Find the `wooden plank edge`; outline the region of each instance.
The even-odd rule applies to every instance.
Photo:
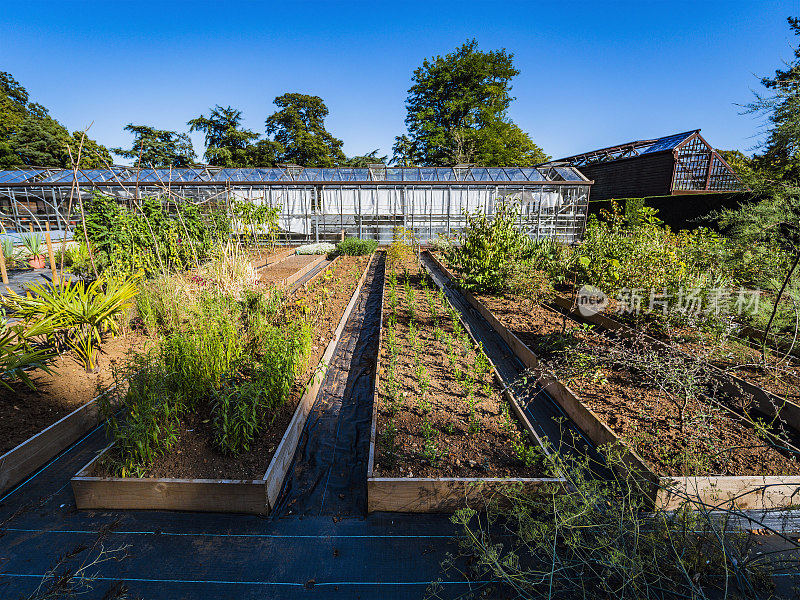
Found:
[[[267,494],[270,507],[274,507],[283,486],[284,480],[292,461],[306,421],[315,401],[322,383],[327,373],[328,366],[348,320],[358,300],[362,288],[370,269],[374,253],[370,257],[357,285],[333,335],[311,378],[290,422],[268,466],[264,479],[267,483]]]
[[[431,513],[452,512],[466,506],[477,508],[484,507],[496,497],[516,489],[526,494],[553,494],[566,486],[566,480],[549,478],[400,478],[378,478],[368,478],[368,512],[384,511],[389,512]]]
[[[105,448],[79,471],[70,481],[77,508],[81,510],[103,509],[124,510],[166,510],[240,513],[266,515],[269,511],[266,498],[266,482],[261,480],[228,480],[206,479],[97,477],[90,475],[96,463],[113,448],[113,443]]]
[[[298,270],[298,271],[282,280],[279,285],[285,287],[289,287],[309,272],[327,259],[327,255],[320,255],[315,259]]]
[[[0,494],[12,488],[51,459],[59,454],[96,427],[102,420],[96,401],[102,396],[116,389],[116,384],[111,386],[86,403],[41,431],[0,456]]]

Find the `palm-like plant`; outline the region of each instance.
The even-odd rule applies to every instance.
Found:
[[[42,248],[43,244],[43,239],[39,234],[31,234],[23,235],[21,239],[23,245],[31,257],[38,257],[43,256],[43,252]]]
[[[20,381],[32,390],[36,388],[27,371],[34,368],[39,368],[49,373],[53,373],[47,363],[53,358],[54,353],[48,349],[32,347],[31,339],[41,335],[46,335],[52,331],[50,323],[46,321],[40,321],[27,330],[22,324],[11,325],[4,319],[0,319],[0,388],[12,390],[11,382]]]
[[[53,328],[61,333],[66,344],[77,353],[88,372],[96,369],[95,355],[105,333],[117,334],[119,330],[119,320],[121,315],[131,304],[138,291],[135,279],[104,281],[98,280],[88,285],[83,281],[29,285],[29,294],[23,297],[15,293],[2,297],[0,304],[29,323],[44,322],[51,323]]]
[[[10,267],[14,262],[14,248],[13,241],[9,238],[3,238],[0,242],[0,246],[2,249],[2,257],[5,261],[6,265]]]

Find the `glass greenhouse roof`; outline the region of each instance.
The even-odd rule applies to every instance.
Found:
[[[224,183],[243,184],[309,182],[329,183],[348,182],[367,184],[371,182],[435,183],[460,182],[513,182],[518,183],[541,182],[584,182],[588,181],[576,168],[568,166],[542,167],[440,167],[306,168],[290,166],[285,168],[225,168],[204,166],[189,168],[161,169],[138,169],[124,166],[115,166],[109,169],[83,169],[78,171],[77,179],[80,184],[125,185],[136,184],[217,184]],[[0,171],[0,186],[63,186],[72,184],[74,175],[72,170],[66,169],[27,168],[16,170]]]

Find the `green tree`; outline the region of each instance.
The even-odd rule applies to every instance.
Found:
[[[759,166],[779,178],[796,180],[800,178],[800,44],[794,51],[794,57],[785,70],[778,69],[773,77],[765,77],[761,79],[762,85],[768,90],[768,94],[755,93],[756,100],[746,106],[746,112],[766,115],[766,138],[762,145],[763,153],[756,158]],[[788,24],[794,35],[800,35],[800,18],[788,17]]]
[[[287,93],[275,98],[274,104],[281,109],[266,119],[266,131],[281,148],[280,155],[281,161],[308,167],[331,167],[343,162],[347,159],[341,149],[343,144],[342,140],[336,138],[325,129],[324,119],[330,112],[320,97],[296,93]]]
[[[159,130],[149,126],[129,124],[124,128],[135,136],[131,149],[116,148],[112,149],[114,153],[125,158],[134,159],[137,166],[144,166],[157,168],[170,167],[187,167],[194,163],[196,155],[188,134],[165,130]]]
[[[378,156],[379,149],[376,149],[364,155],[359,155],[347,158],[339,164],[344,167],[362,168],[366,168],[371,164],[376,164],[381,163],[386,164],[388,156]]]
[[[65,167],[69,162],[67,147],[70,136],[67,130],[54,119],[48,116],[42,118],[28,115],[10,139],[12,149],[19,156],[19,166],[54,167]]]
[[[68,146],[76,159],[82,132],[75,132],[70,135],[67,129],[49,115],[47,109],[40,104],[29,102],[29,92],[7,72],[0,72],[0,168],[12,168],[24,166],[71,167]],[[80,164],[81,168],[101,167],[103,159],[110,162],[111,158],[108,149],[86,136]]]
[[[200,131],[204,133],[206,149],[204,156],[209,163],[219,166],[226,167],[269,166],[275,163],[266,162],[275,152],[272,144],[268,141],[261,143],[256,142],[260,136],[253,131],[241,128],[242,112],[229,106],[225,107],[218,105],[211,109],[209,117],[202,115],[189,121],[190,131]]]
[[[487,166],[530,165],[545,161],[548,157],[533,141],[508,118],[507,111],[513,99],[510,94],[512,80],[519,72],[513,65],[513,55],[503,50],[484,52],[477,49],[477,41],[472,39],[451,53],[427,59],[414,72],[406,103],[407,111],[406,123],[408,134],[397,137],[393,150],[395,164],[415,164],[433,166],[444,166],[468,162],[479,162]]]

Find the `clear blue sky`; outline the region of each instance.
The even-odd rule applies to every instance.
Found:
[[[556,157],[626,141],[699,128],[715,147],[747,150],[757,142],[758,120],[741,114],[736,104],[749,101],[761,75],[769,75],[791,56],[792,39],[785,21],[788,15],[800,15],[800,2],[495,2],[309,2],[284,0],[276,3],[198,2],[5,2],[0,10],[0,70],[8,71],[65,126],[77,130],[93,122],[90,135],[108,146],[130,146],[131,137],[122,129],[129,122],[185,132],[187,121],[218,103],[242,109],[246,126],[263,134],[263,120],[275,110],[272,101],[278,94],[297,91],[321,96],[329,107],[328,130],[343,140],[346,154],[361,154],[376,148],[389,155],[394,136],[404,131],[404,104],[412,72],[425,57],[446,53],[473,36],[484,50],[504,47],[514,53],[519,75],[514,82],[511,117],[550,154]],[[198,156],[202,156],[202,137],[193,135]]]

